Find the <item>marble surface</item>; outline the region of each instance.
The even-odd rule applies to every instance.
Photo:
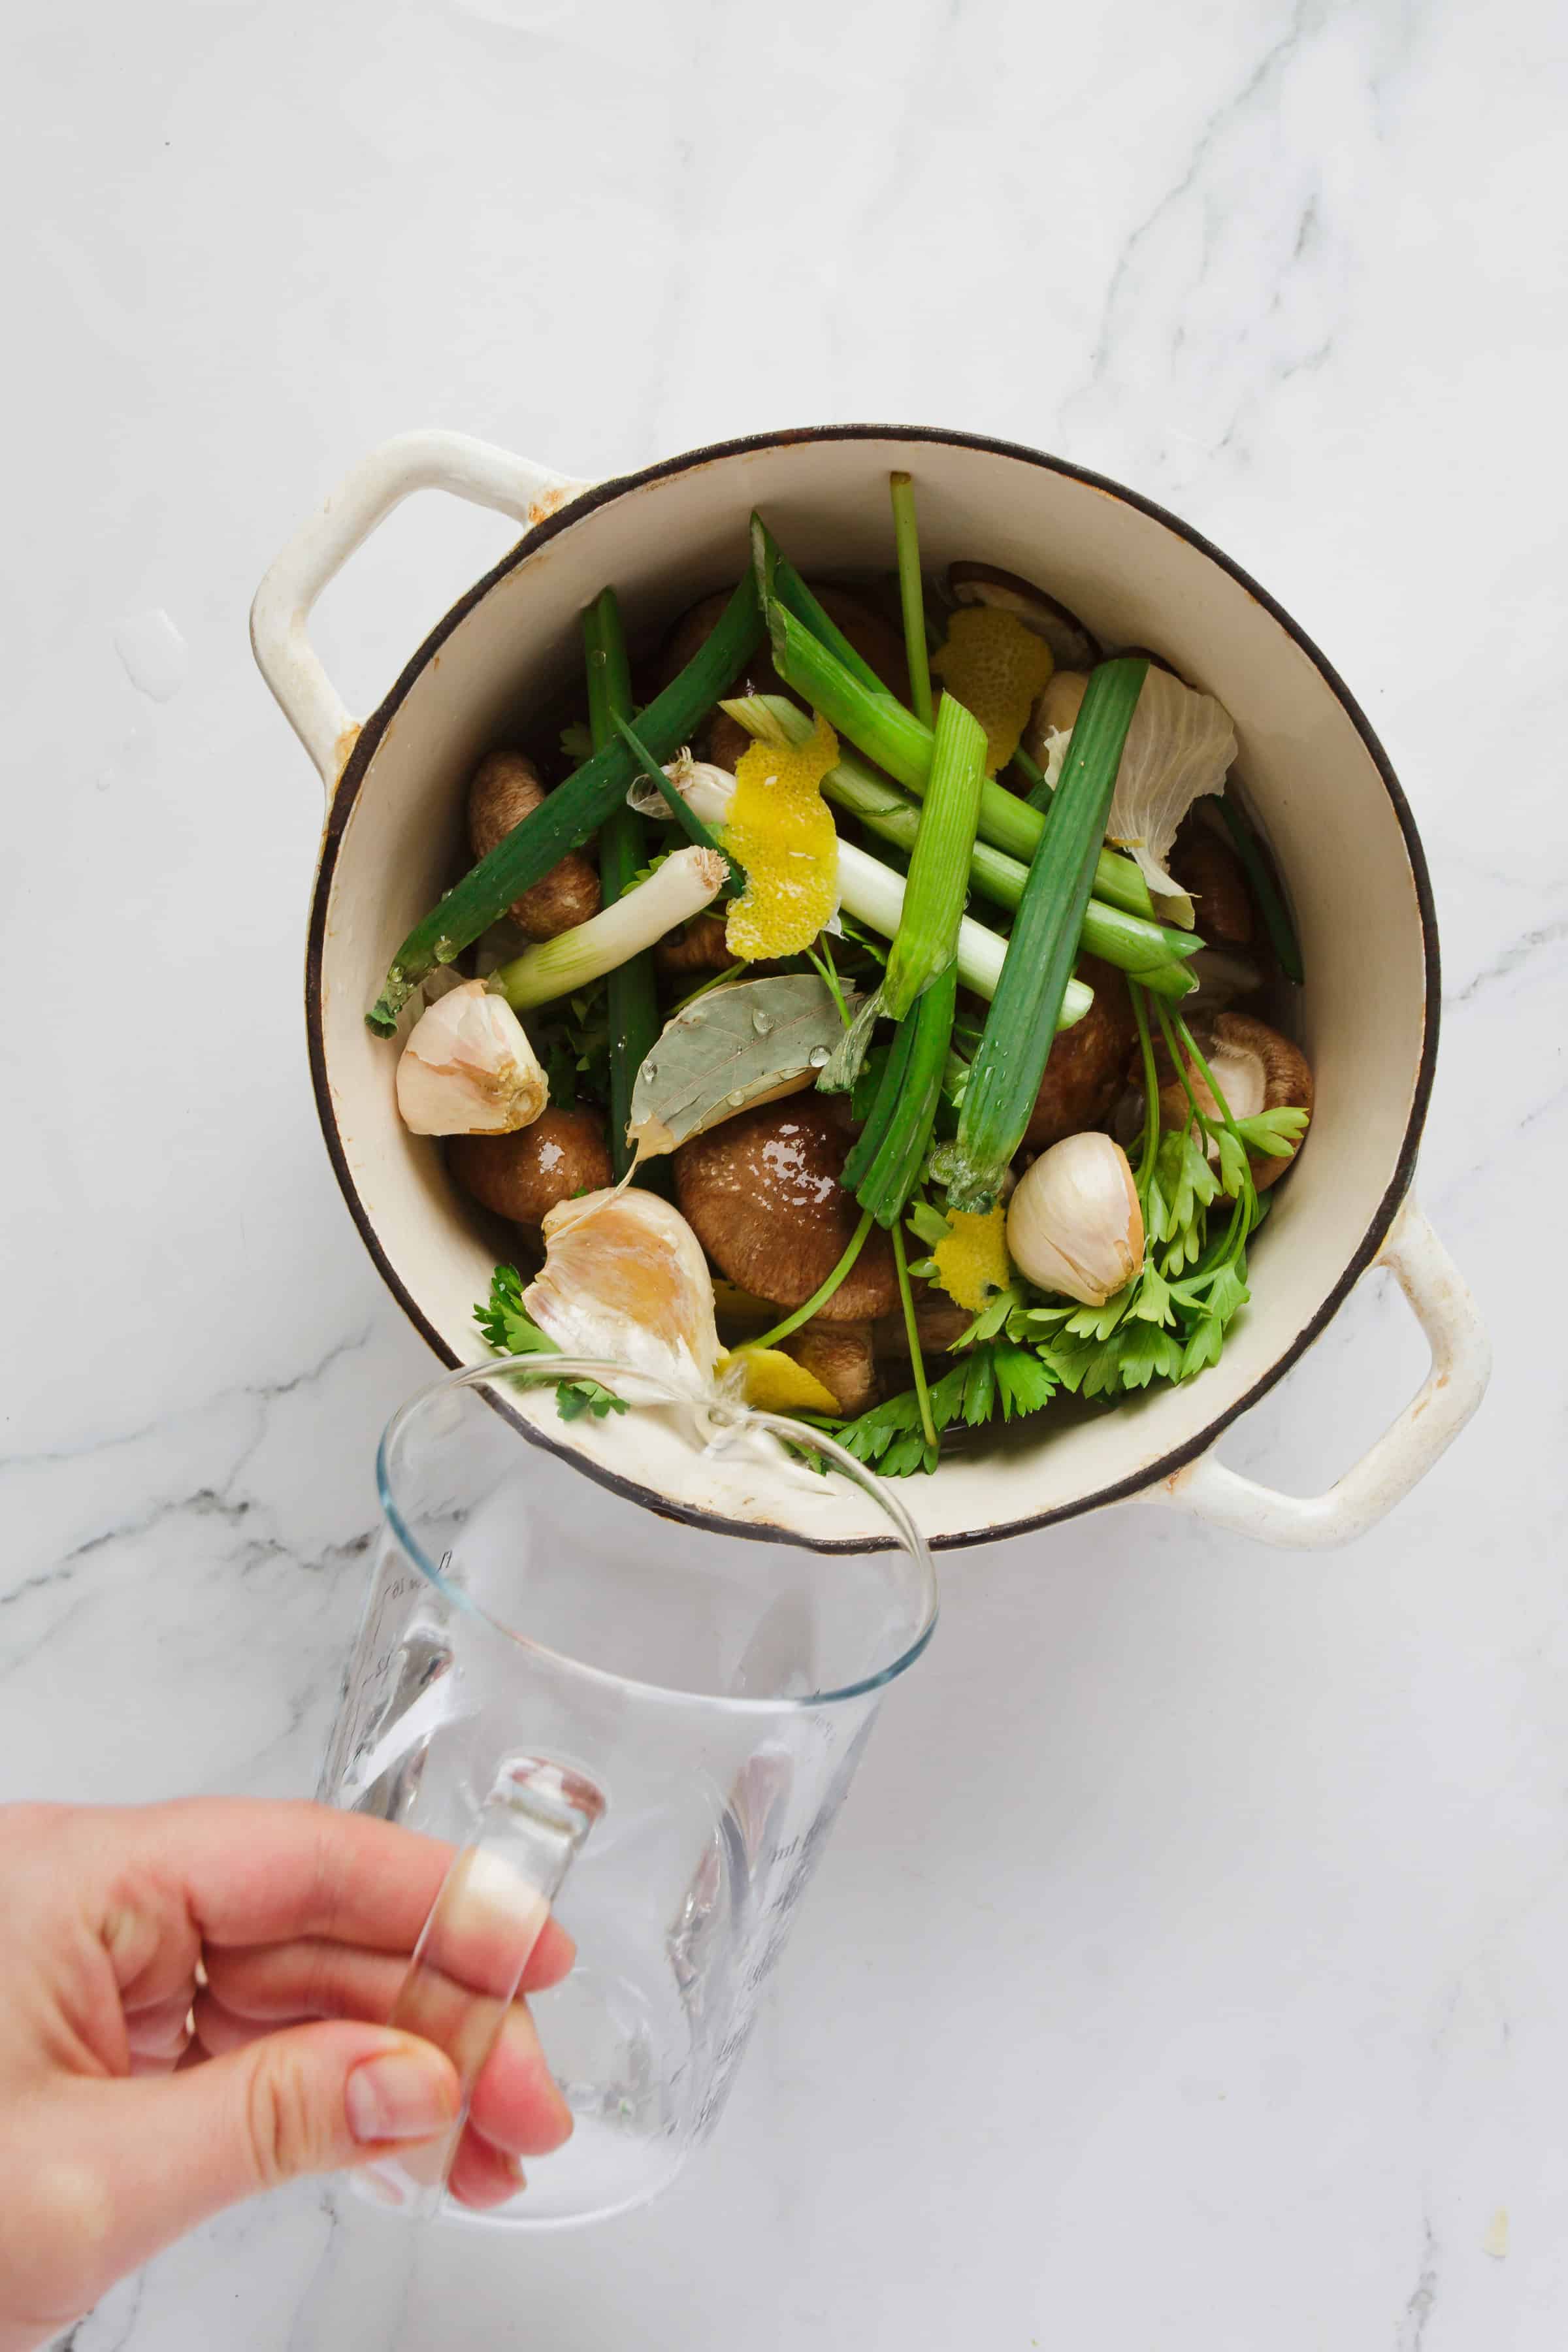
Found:
[[[1482,1418],[1418,1493],[1353,1553],[1296,1560],[1138,1508],[951,1565],[940,1641],[886,1717],[795,1935],[716,2147],[665,2203],[586,2238],[446,2240],[395,2327],[399,2344],[885,2351],[957,2344],[1120,2352],[1545,2352],[1568,2332],[1568,1610],[1560,1567],[1564,1388],[1554,1337],[1568,855],[1562,771],[1563,42],[1550,10],[1364,0],[1042,9],[1028,0],[803,0],[768,13],[702,0],[151,0],[141,9],[33,12],[11,106],[8,642],[9,1209],[0,1610],[0,1791],[99,1798],[310,1787],[357,1603],[379,1424],[430,1367],[356,1244],[321,1147],[306,1081],[298,974],[319,794],[248,661],[246,606],[281,538],[354,457],[410,424],[449,424],[591,476],[759,425],[868,416],[954,423],[1054,447],[1169,502],[1262,578],[1343,669],[1406,780],[1431,857],[1443,926],[1447,1011],[1421,1192],[1490,1318],[1499,1368]],[[316,2189],[235,2213],[111,2294],[68,2338],[78,2352],[261,2352],[394,2341],[372,2298],[324,2321],[346,2255]],[[1226,1459],[1303,1492],[1334,1476],[1413,1388],[1423,1352],[1396,1295],[1377,1277],[1226,1447]],[[363,709],[508,532],[497,519],[417,501],[321,606],[328,664]]]

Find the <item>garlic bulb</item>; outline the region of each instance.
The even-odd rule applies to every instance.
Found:
[[[1087,1305],[1099,1306],[1131,1279],[1142,1265],[1145,1242],[1142,1213],[1130,1163],[1120,1145],[1102,1132],[1083,1132],[1064,1139],[1039,1156],[1024,1173],[1009,1204],[1006,1227],[1007,1250],[1017,1268],[1039,1288],[1063,1294]]]
[[[711,1391],[719,1350],[711,1276],[697,1236],[677,1208],[649,1191],[606,1189],[558,1203],[542,1220],[546,1262],[522,1297],[528,1313],[565,1354],[610,1361],[661,1376],[688,1390]]]
[[[530,1125],[543,1108],[549,1095],[545,1076],[514,1013],[500,996],[489,993],[482,979],[461,983],[427,1006],[406,1040],[396,1072],[396,1101],[405,1125],[415,1133],[428,1135],[508,1133]]]

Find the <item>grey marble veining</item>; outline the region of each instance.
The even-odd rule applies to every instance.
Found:
[[[410,424],[450,424],[588,476],[757,425],[860,416],[952,423],[1056,448],[1168,502],[1252,570],[1324,647],[1364,704],[1412,794],[1444,927],[1446,1025],[1420,1189],[1491,1323],[1499,1370],[1477,1426],[1391,1521],[1350,1555],[1293,1561],[1138,1510],[950,1565],[941,1642],[882,1723],[773,1992],[717,2147],[663,2204],[590,2238],[442,2240],[391,2317],[332,2322],[338,2345],[666,2348],[1069,2344],[1100,2352],[1548,2352],[1567,2328],[1568,1616],[1560,1568],[1565,1441],[1552,1232],[1568,1133],[1568,831],[1563,756],[1563,53],[1553,13],[1364,0],[1046,11],[1026,0],[800,0],[786,13],[634,0],[155,1],[81,29],[67,11],[32,24],[10,143],[12,313],[30,325],[5,397],[13,436],[7,1062],[13,1114],[0,1616],[0,1792],[100,1797],[310,1787],[359,1601],[376,1431],[429,1367],[352,1234],[314,1127],[299,1002],[303,912],[320,814],[312,777],[248,665],[244,614],[259,572],[308,505],[364,447]],[[226,2217],[115,2292],[66,2339],[84,2352],[309,2352],[354,2252],[315,2187]],[[1423,1351],[1393,1287],[1375,1277],[1226,1444],[1227,1460],[1301,1492],[1332,1478],[1415,1385]],[[322,649],[361,708],[507,535],[494,519],[416,501],[321,607]]]

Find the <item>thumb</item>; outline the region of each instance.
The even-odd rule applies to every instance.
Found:
[[[210,2215],[260,2191],[300,2177],[342,2170],[393,2147],[436,2137],[448,2129],[459,2111],[460,2089],[454,2065],[438,2049],[410,2035],[353,2021],[329,2021],[289,2028],[171,2076],[96,2086],[98,2155],[112,2185],[116,2272],[132,2267]]]

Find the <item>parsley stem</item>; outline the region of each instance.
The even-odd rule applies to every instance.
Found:
[[[1220,1122],[1235,1142],[1241,1160],[1242,1178],[1226,1237],[1225,1257],[1234,1256],[1242,1249],[1254,1224],[1258,1195],[1250,1172],[1249,1156],[1225,1097],[1186,1023],[1178,1014],[1173,1020],[1163,1003],[1156,1001],[1156,1009],[1172,1057],[1201,1132],[1205,1136],[1217,1132],[1215,1122],[1205,1114],[1197,1101],[1185,1055],[1190,1055],[1221,1116]]]
[[[735,962],[710,975],[677,1002],[669,1010],[671,1018],[699,998],[744,972],[746,966],[741,962]]]
[[[774,1346],[809,1319],[837,1291],[855,1264],[872,1225],[871,1213],[863,1213],[848,1244],[839,1260],[819,1288],[800,1307],[751,1344],[760,1348]]]
[[[805,951],[806,958],[829,991],[843,1024],[847,1030],[850,1025],[851,1017],[847,1007],[841,985],[825,932],[819,935],[822,950],[821,957],[809,946]]]
[[[1147,1211],[1148,1188],[1154,1171],[1160,1139],[1159,1093],[1156,1068],[1143,989],[1135,982],[1129,980],[1128,987],[1138,1027],[1145,1096],[1144,1143],[1136,1184],[1141,1205]]]
[[[736,896],[744,886],[735,861],[723,850],[722,844],[699,816],[643,742],[631,725],[629,712],[616,710],[612,715],[614,724],[637,760],[640,770],[660,793],[675,818],[694,845],[712,850],[726,856],[730,870],[724,896]]]
[[[919,1405],[923,1436],[928,1446],[935,1450],[938,1443],[920,1345],[917,1321],[902,1232],[901,1216],[892,1223],[891,1232],[899,1287],[910,1351],[915,1391]]]

